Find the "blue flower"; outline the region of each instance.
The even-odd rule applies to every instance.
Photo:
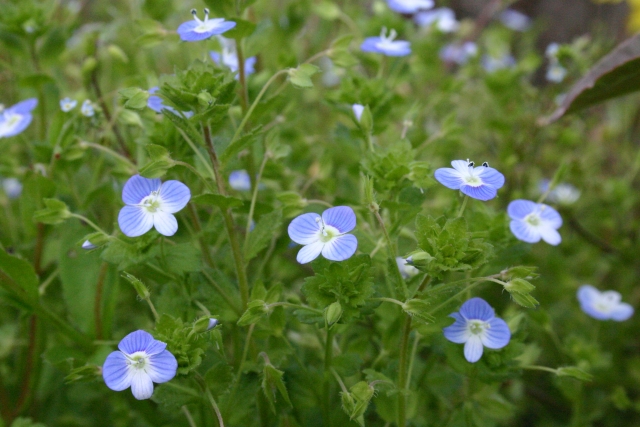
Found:
[[[361,118],[365,108],[366,107],[360,104],[353,104],[352,106],[352,110],[358,122],[360,122]]]
[[[498,70],[502,69],[513,68],[516,64],[515,58],[511,54],[505,53],[500,56],[496,57],[489,55],[484,55],[481,62],[483,67],[487,72],[492,73]]]
[[[75,108],[77,104],[77,101],[72,99],[68,97],[63,98],[65,99],[60,100],[60,107],[63,112],[69,112]]]
[[[527,200],[520,199],[512,201],[508,206],[507,211],[511,219],[510,228],[516,238],[528,243],[538,243],[541,239],[554,246],[561,242],[561,237],[557,230],[562,224],[562,219],[559,213],[555,209],[545,204],[537,203]]]
[[[567,71],[557,60],[550,62],[545,76],[548,81],[555,83],[559,83],[563,81],[566,76]]]
[[[93,117],[95,113],[94,108],[90,100],[86,99],[83,103],[81,107],[81,114],[87,117]]]
[[[454,32],[459,28],[459,22],[456,20],[454,11],[451,9],[443,7],[429,11],[422,11],[414,15],[413,19],[416,24],[421,27],[428,27],[435,23],[436,28],[440,31],[445,33]]]
[[[138,330],[129,334],[122,339],[118,345],[119,351],[112,352],[106,359],[103,366],[103,377],[106,385],[112,390],[121,391],[131,387],[132,394],[137,400],[149,399],[153,393],[153,383],[163,383],[171,380],[176,375],[178,364],[173,354],[166,350],[166,343],[153,339],[152,335],[142,330]]]
[[[210,318],[209,321],[207,328],[207,331],[212,329],[216,327],[218,324],[219,323],[217,319],[213,318]]]
[[[389,35],[386,35],[387,31],[386,28],[383,28],[379,37],[369,37],[365,39],[361,45],[361,50],[365,52],[380,53],[389,56],[405,56],[411,53],[410,43],[407,41],[393,41],[397,35],[395,30],[390,30]]]
[[[180,36],[181,40],[186,41],[199,41],[207,39],[214,35],[219,35],[235,27],[236,23],[231,21],[227,21],[223,18],[219,18],[209,19],[209,10],[205,8],[204,11],[205,17],[204,21],[200,20],[195,9],[190,10],[194,18],[194,19],[181,24],[176,31]]]
[[[147,101],[147,107],[158,113],[161,113],[163,109],[169,111],[178,116],[183,115],[187,118],[190,118],[194,113],[190,111],[181,113],[174,108],[173,107],[164,105],[162,98],[154,94],[159,91],[159,87],[156,86],[149,89],[148,92],[150,95]]]
[[[434,0],[387,0],[388,5],[390,9],[396,12],[406,14],[411,14],[416,12],[421,9],[431,9],[434,5]]]
[[[624,321],[628,319],[633,315],[634,311],[633,307],[626,303],[621,302],[621,294],[615,291],[607,291],[601,292],[592,286],[588,285],[583,285],[578,290],[577,297],[580,303],[582,311],[592,317],[599,320],[607,320]]]
[[[531,19],[526,15],[522,13],[512,9],[506,9],[499,15],[499,19],[506,27],[515,31],[525,31],[529,28],[531,23]]]
[[[439,55],[442,60],[449,63],[454,63],[461,65],[467,62],[470,58],[475,56],[478,52],[477,45],[473,42],[468,41],[461,44],[457,44],[452,43],[445,46],[441,49]]]
[[[241,191],[251,191],[251,182],[250,177],[246,170],[237,170],[231,172],[229,176],[229,184],[234,190]]]
[[[37,106],[38,102],[36,98],[32,98],[22,101],[8,108],[3,110],[0,104],[0,138],[14,136],[19,134],[25,130],[31,122],[33,117],[32,116],[31,111]]]
[[[402,277],[406,279],[413,277],[420,273],[418,269],[411,264],[411,257],[405,258],[400,257],[396,257],[396,261],[397,265]]]
[[[239,65],[236,48],[234,40],[225,38],[220,35],[219,39],[222,46],[222,54],[211,50],[209,54],[212,60],[218,65],[223,65],[230,69],[231,72],[236,73],[236,81],[239,77]],[[245,59],[245,65],[244,67],[245,77],[255,72],[255,68],[254,68],[257,58],[254,56]]]
[[[357,249],[357,237],[347,233],[356,227],[356,217],[354,212],[349,206],[337,206],[324,211],[321,216],[316,213],[308,213],[300,215],[291,222],[288,228],[288,234],[293,241],[304,246],[298,253],[297,261],[302,264],[311,262],[321,254],[327,259],[335,261],[342,261],[351,257]]]
[[[571,184],[567,183],[558,183],[547,195],[546,200],[562,205],[570,205],[576,202],[580,197],[581,191]],[[539,186],[539,190],[541,194],[548,192],[550,181],[546,179],[540,182]]]
[[[168,236],[174,235],[178,228],[177,220],[173,214],[184,208],[190,199],[191,195],[189,188],[179,181],[172,180],[161,183],[160,179],[148,179],[135,174],[125,184],[122,194],[122,199],[126,205],[121,210],[118,217],[119,226],[125,235],[131,237],[136,237],[148,232],[153,226],[161,234]]]
[[[435,179],[448,188],[461,191],[464,194],[476,199],[486,201],[495,198],[497,194],[497,190],[503,186],[505,181],[503,174],[493,168],[489,167],[486,162],[479,166],[474,168],[474,162],[459,160],[455,160],[451,162],[453,168],[440,168],[435,171]]]
[[[82,249],[89,250],[96,249],[98,246],[92,243],[88,240],[85,240],[82,245],[81,244]]]
[[[509,342],[511,337],[511,333],[508,326],[505,321],[499,318],[495,317],[495,311],[486,301],[481,298],[476,297],[465,302],[461,307],[459,312],[449,314],[456,320],[452,325],[443,329],[444,336],[449,341],[460,344],[464,343],[464,355],[467,361],[471,363],[477,362],[482,356],[484,347],[492,349],[499,349],[505,347]]]
[[[2,180],[2,186],[4,191],[9,199],[15,199],[19,197],[22,193],[23,187],[22,183],[16,178],[7,178]]]

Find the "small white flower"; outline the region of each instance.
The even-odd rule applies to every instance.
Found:
[[[72,110],[76,107],[77,103],[77,101],[72,99],[68,97],[63,98],[65,99],[60,100],[60,107],[63,112],[68,112]]]
[[[94,107],[93,106],[90,100],[85,100],[82,105],[81,108],[81,114],[87,117],[93,117],[95,113]]]

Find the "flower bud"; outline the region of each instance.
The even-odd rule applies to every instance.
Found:
[[[342,315],[343,311],[340,303],[336,301],[327,307],[324,312],[326,324],[330,327],[337,322],[338,322]]]

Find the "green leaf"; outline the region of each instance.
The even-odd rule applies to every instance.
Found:
[[[228,38],[232,38],[237,40],[248,37],[255,32],[256,24],[242,19],[237,18],[233,18],[232,21],[236,23],[236,26],[232,29],[226,32],[224,36]]]
[[[587,74],[575,83],[563,100],[560,106],[547,118],[543,120],[543,124],[550,124],[563,116],[616,97],[622,96],[640,90],[640,33],[626,40],[595,64]]]
[[[47,427],[45,424],[33,421],[31,418],[19,417],[15,419],[14,419],[10,427]]]
[[[236,140],[231,142],[224,150],[220,155],[220,163],[224,165],[228,163],[232,158],[255,141],[261,132],[262,125],[259,125]]]
[[[327,1],[322,1],[313,5],[313,12],[320,16],[322,18],[326,20],[334,20],[340,17],[341,12],[339,7],[335,4],[331,2]]]
[[[276,413],[276,407],[275,407],[277,392],[281,395],[285,402],[290,406],[292,406],[286,387],[282,379],[284,372],[277,369],[267,362],[264,367],[262,375],[262,389],[274,414]]]
[[[183,243],[185,244],[171,245],[165,245],[164,250],[164,261],[169,271],[178,274],[183,274],[189,272],[198,272],[202,270],[202,255],[199,249],[195,247],[192,243]],[[161,256],[162,250],[158,254]],[[158,249],[157,245],[154,249]]]
[[[39,280],[32,266],[29,262],[7,253],[3,250],[0,250],[0,282],[6,288],[16,295],[21,301],[30,305],[37,303],[39,296],[38,288]]]
[[[58,224],[63,222],[71,216],[67,206],[65,203],[56,199],[48,199],[44,199],[45,208],[35,212],[33,217],[34,221],[46,224]]]
[[[191,378],[175,378],[169,382],[155,386],[151,400],[158,404],[162,410],[171,413],[176,413],[180,412],[182,406],[199,402],[202,398],[202,393],[198,387],[196,382]]]
[[[436,319],[431,315],[428,312],[430,305],[429,303],[423,300],[417,299],[410,299],[403,304],[403,309],[406,313],[415,318],[425,323],[433,323]]]
[[[207,386],[215,398],[227,392],[230,389],[234,379],[233,370],[231,366],[223,362],[218,362],[208,370],[204,377]]]
[[[213,194],[206,193],[194,197],[190,200],[197,204],[213,206],[216,206],[223,210],[230,208],[234,208],[239,207],[243,205],[243,201],[239,199],[229,196],[225,196],[217,194]]]
[[[510,294],[512,299],[518,304],[524,307],[529,308],[535,308],[539,303],[535,298],[528,294],[523,294],[515,292]]]
[[[172,112],[167,109],[162,109],[161,111],[163,115],[171,121],[178,129],[182,130],[187,137],[195,144],[203,145],[203,140],[200,134],[194,131],[194,130],[189,124],[188,119],[182,117]]]
[[[237,323],[240,326],[247,326],[258,322],[262,317],[268,313],[267,305],[264,301],[260,300],[254,300],[247,304],[247,309],[240,318]]]
[[[269,244],[273,236],[278,234],[282,219],[282,210],[274,210],[274,211],[261,217],[254,229],[250,231],[244,247],[244,256],[246,263],[252,259]]]
[[[291,83],[298,88],[309,88],[313,87],[313,83],[311,79],[311,76],[319,72],[320,72],[320,68],[314,65],[310,64],[303,64],[295,68],[289,69],[288,71]]]
[[[535,286],[523,279],[519,278],[515,278],[505,284],[504,289],[511,293],[517,293],[527,295],[535,289]]]
[[[201,363],[205,350],[208,346],[208,341],[201,338],[200,334],[189,333],[192,331],[192,323],[184,324],[181,319],[173,317],[167,314],[162,314],[156,324],[155,332],[153,334],[156,339],[167,343],[167,349],[175,356],[178,363],[178,374],[185,375],[198,367]]]
[[[565,376],[570,377],[577,379],[581,381],[593,381],[593,375],[588,373],[581,369],[574,367],[568,366],[570,367],[561,367],[556,370],[557,376],[561,377]]]
[[[128,109],[137,110],[144,110],[147,106],[147,101],[150,95],[148,91],[140,91],[130,98],[124,103],[124,107]]]

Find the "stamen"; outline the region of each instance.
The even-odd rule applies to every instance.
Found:
[[[386,40],[387,29],[386,27],[382,27],[380,35],[380,38],[384,40],[385,38]]]
[[[193,16],[194,14],[194,18],[197,14],[197,12],[195,8],[194,9],[190,9],[192,10],[190,11]]]
[[[488,162],[483,162],[482,165],[484,167],[489,167],[489,166]]]
[[[468,167],[474,167],[475,163],[472,161],[471,160],[468,164]]]
[[[205,19],[205,23],[208,19],[209,15],[209,10],[208,8],[204,8]]]

